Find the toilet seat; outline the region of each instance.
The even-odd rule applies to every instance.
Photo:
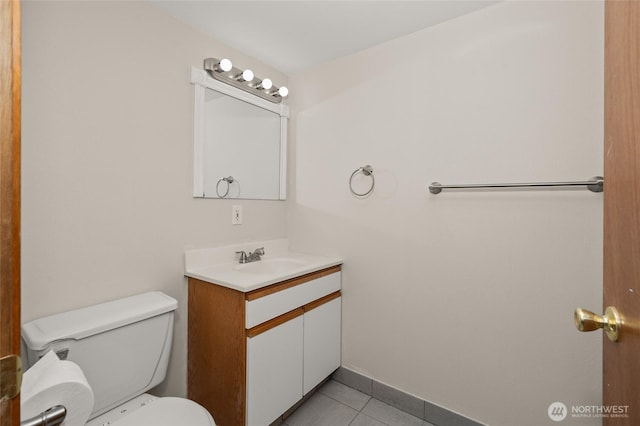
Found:
[[[215,426],[214,420],[207,410],[198,404],[190,400],[184,398],[170,397],[161,397],[112,423],[115,426],[174,426],[178,425],[191,426]]]

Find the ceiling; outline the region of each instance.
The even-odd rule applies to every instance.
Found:
[[[489,0],[439,0],[385,1],[351,0],[333,1],[329,0],[315,1],[304,0],[278,1],[267,0],[255,1],[181,0],[177,1],[149,0],[154,4],[168,12],[175,17],[227,45],[261,61],[290,76],[305,69],[361,50],[497,3]]]

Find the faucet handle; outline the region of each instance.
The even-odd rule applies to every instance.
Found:
[[[258,248],[254,250],[254,254],[258,254],[262,256],[263,255],[265,254],[264,247],[260,247],[262,248]]]
[[[236,251],[235,253],[240,255],[239,259],[239,263],[244,264],[242,263],[247,263],[247,255],[245,251]]]

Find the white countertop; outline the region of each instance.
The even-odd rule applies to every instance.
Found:
[[[189,250],[185,251],[185,276],[194,278],[243,292],[249,292],[276,283],[330,267],[342,264],[343,260],[337,257],[313,255],[288,251],[288,240],[281,239],[258,242],[245,243],[205,249]],[[259,247],[264,247],[265,253],[261,261],[241,264],[236,259],[235,251],[252,251]]]

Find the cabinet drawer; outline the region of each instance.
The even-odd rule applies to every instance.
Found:
[[[245,327],[248,329],[313,301],[341,289],[341,274],[339,271],[328,275],[322,276],[307,282],[251,300],[246,301],[246,320]]]

